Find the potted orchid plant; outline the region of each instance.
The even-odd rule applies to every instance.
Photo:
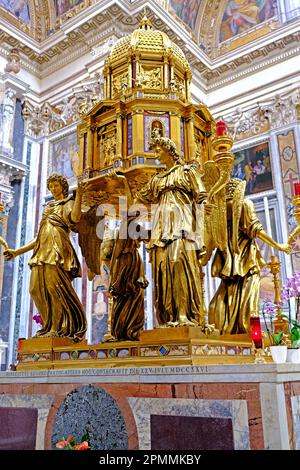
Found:
[[[281,331],[275,333],[273,330],[273,315],[279,311],[281,307],[281,303],[279,304],[269,301],[265,301],[263,305],[262,311],[262,315],[264,320],[265,326],[270,342],[270,350],[272,358],[275,363],[282,363],[286,362],[287,356],[287,345],[288,335]],[[269,326],[266,317],[267,314],[270,320]]]
[[[269,301],[264,302],[262,312],[267,332],[270,340],[271,348],[274,346],[287,346],[287,362],[300,362],[300,323],[298,322],[298,318],[300,311],[300,273],[295,271],[294,276],[287,279],[287,283],[283,285],[281,292],[281,300],[277,305],[273,302]],[[288,335],[283,332],[283,331],[275,333],[273,331],[273,315],[282,310],[283,306],[287,304],[288,308],[288,315],[284,314],[281,314],[281,318],[288,321],[289,329]],[[291,300],[295,298],[295,318],[292,318],[291,307]],[[266,319],[266,315],[268,315],[270,320],[270,328]]]
[[[292,277],[288,278],[287,283],[282,287],[281,298],[282,301],[288,303],[288,316],[284,315],[284,316],[289,322],[290,332],[289,336],[290,344],[288,348],[288,356],[287,358],[288,362],[293,362],[300,363],[300,327],[299,318],[300,310],[299,312],[300,304],[300,272],[296,271]],[[295,318],[292,318],[291,311],[291,299],[295,299]]]

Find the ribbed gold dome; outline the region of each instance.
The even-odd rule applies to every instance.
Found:
[[[112,49],[109,59],[110,64],[112,65],[122,59],[126,53],[138,52],[150,56],[157,57],[159,54],[162,58],[167,53],[180,63],[184,70],[191,70],[182,50],[175,44],[171,41],[165,33],[158,30],[153,29],[150,21],[145,15],[140,24],[139,28],[134,31],[130,36],[123,37],[116,42]]]

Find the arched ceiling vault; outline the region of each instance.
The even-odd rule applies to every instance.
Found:
[[[231,74],[238,68],[245,67],[253,61],[263,60],[285,48],[294,50],[300,39],[299,21],[284,27],[284,33],[278,31],[279,26],[278,17],[263,9],[271,0],[227,0],[190,0],[186,2],[179,0],[147,0],[147,13],[155,28],[163,31],[183,49],[191,66],[201,74],[203,79],[209,82]],[[135,29],[143,13],[145,4],[144,0],[116,0],[112,3],[104,0],[0,0],[0,52],[7,54],[12,47],[20,50],[24,66],[41,78],[57,70],[68,63],[100,46],[111,37],[117,38],[130,33]],[[266,39],[263,45],[261,39]]]
[[[161,7],[177,20],[188,32],[197,45],[201,46],[208,56],[215,57],[223,51],[237,47],[270,32],[279,25],[275,9],[270,7],[271,3],[275,4],[273,0],[253,0],[250,5],[248,0],[190,0],[186,2],[179,0],[151,0],[148,6]],[[90,11],[105,4],[104,0],[0,0],[0,12],[5,21],[27,34],[39,42],[43,42],[52,35],[62,29],[67,22]],[[122,0],[116,3],[126,6],[134,5],[138,6],[144,2],[138,1]],[[225,47],[220,41],[225,30]]]

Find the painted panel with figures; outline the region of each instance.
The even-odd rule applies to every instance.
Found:
[[[48,170],[48,175],[52,173],[62,174],[66,177],[68,181],[70,186],[75,185],[77,177],[79,176],[78,171],[78,166],[79,162],[78,155],[78,150],[77,135],[75,131],[74,133],[64,136],[58,140],[54,141],[50,144],[50,148]]]
[[[194,29],[201,1],[202,0],[191,0],[187,1],[177,0],[170,0],[169,6],[171,11],[172,11],[188,26],[192,29]]]
[[[85,0],[54,0],[56,15],[59,16],[60,16],[64,14],[76,6],[82,3]]]
[[[0,6],[11,13],[15,16],[22,22],[27,24],[30,25],[30,14],[29,9],[28,0],[0,0]]]
[[[269,147],[269,142],[264,142],[235,152],[235,162],[232,176],[247,181],[245,194],[249,195],[266,191],[273,189],[273,184],[271,163]]]
[[[277,13],[277,4],[276,0],[229,0],[226,5],[220,29],[220,42],[224,41],[240,34],[275,16]]]

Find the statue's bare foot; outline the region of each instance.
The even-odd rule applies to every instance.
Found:
[[[203,326],[202,324],[202,330],[207,336],[214,332],[216,330],[215,325],[216,324],[209,324],[205,322]]]
[[[180,316],[179,317],[178,326],[185,326],[194,327],[199,326],[199,325],[197,321],[193,319],[190,320],[184,315]]]
[[[168,328],[172,327],[177,326],[176,323],[176,322],[169,321],[169,322],[162,324],[157,325],[159,326],[155,326],[155,330],[157,327],[158,329],[163,328]]]
[[[35,336],[36,337],[50,338],[53,337],[59,337],[58,333],[56,332],[51,331],[49,332],[38,331]]]
[[[110,334],[105,334],[103,338],[103,342],[112,342],[117,341],[115,337]]]
[[[43,335],[45,337],[51,337],[49,338],[54,337],[59,337],[59,334],[57,332],[51,331]]]
[[[179,326],[179,322],[178,321],[172,322],[174,321],[169,321],[168,323],[167,321],[166,327],[175,327]]]

